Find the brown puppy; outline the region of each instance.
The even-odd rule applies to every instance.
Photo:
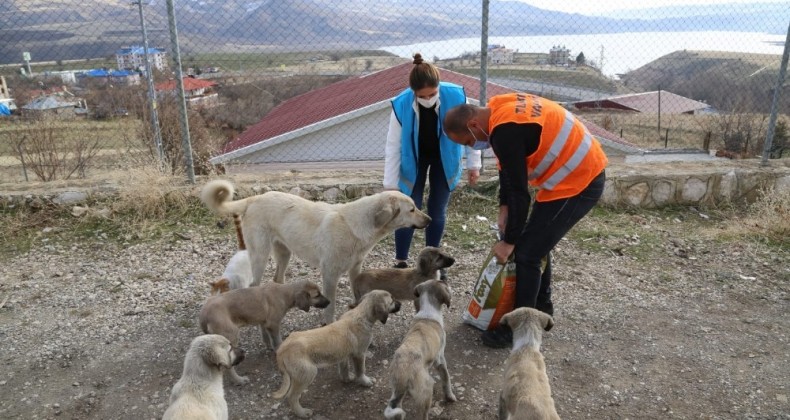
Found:
[[[366,270],[351,280],[351,286],[354,294],[355,302],[359,302],[362,296],[372,290],[385,290],[391,293],[393,299],[400,300],[414,300],[415,310],[419,312],[419,300],[414,298],[414,288],[425,281],[437,279],[437,270],[452,266],[455,260],[438,248],[432,247],[425,247],[419,254],[416,267],[405,269],[391,268]]]
[[[264,343],[268,342],[276,351],[282,341],[280,334],[280,326],[282,319],[291,308],[297,307],[306,312],[311,307],[324,308],[329,304],[329,300],[321,294],[319,287],[314,283],[307,280],[285,284],[273,283],[231,291],[220,295],[209,297],[202,308],[199,317],[200,324],[204,333],[217,334],[226,337],[235,349],[239,344],[239,327],[259,324]],[[248,378],[239,376],[232,367],[229,371],[232,381],[238,385],[248,382]]]
[[[357,307],[343,314],[340,319],[326,326],[311,330],[294,332],[284,341],[277,351],[277,365],[283,376],[283,383],[280,389],[271,396],[277,399],[286,397],[291,408],[298,417],[309,417],[313,411],[300,405],[300,396],[316,377],[318,368],[338,365],[341,378],[344,382],[349,380],[348,371],[348,359],[353,362],[355,380],[358,384],[368,387],[373,386],[373,380],[365,375],[365,354],[371,342],[373,326],[378,321],[385,325],[389,314],[397,312],[400,308],[400,303],[392,299],[389,292],[375,290],[365,296]]]
[[[384,412],[385,418],[403,420],[407,414],[401,407],[402,400],[407,391],[414,400],[418,412],[415,418],[427,420],[432,402],[434,380],[431,376],[430,368],[435,366],[441,378],[446,401],[455,402],[456,398],[453,393],[444,353],[446,341],[446,337],[443,326],[442,303],[450,308],[450,293],[446,282],[431,280],[420,284],[414,290],[414,294],[420,301],[420,309],[414,317],[411,327],[400,346],[395,353],[391,367],[391,379],[392,395]]]
[[[559,419],[552,396],[543,356],[540,352],[543,330],[548,331],[554,326],[552,317],[542,312],[532,308],[518,308],[502,317],[500,324],[509,326],[513,332],[513,348],[506,362],[503,389],[500,395],[499,410],[499,420],[514,419]]]

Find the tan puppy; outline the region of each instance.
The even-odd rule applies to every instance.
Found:
[[[456,398],[453,393],[444,353],[446,341],[446,337],[443,326],[442,303],[450,308],[450,293],[446,282],[431,280],[418,285],[413,292],[420,302],[420,309],[414,317],[411,327],[400,346],[395,353],[391,367],[391,379],[392,395],[384,412],[385,418],[404,420],[407,413],[401,408],[402,400],[407,391],[414,400],[417,410],[417,419],[428,419],[432,398],[434,381],[430,372],[430,367],[435,367],[441,378],[446,401],[455,402]]]
[[[219,334],[227,338],[235,349],[239,344],[239,327],[251,325],[260,325],[263,341],[276,350],[282,341],[280,333],[281,322],[288,310],[295,307],[307,312],[311,306],[320,308],[324,308],[329,304],[329,300],[321,294],[319,287],[314,283],[305,280],[287,284],[271,283],[260,286],[234,290],[220,295],[209,297],[202,307],[199,317],[200,325],[204,333]],[[238,385],[248,382],[248,378],[239,376],[233,367],[228,371],[232,381]]]
[[[208,182],[202,191],[201,198],[208,207],[221,214],[239,214],[242,218],[242,229],[249,253],[253,276],[253,285],[260,283],[272,250],[276,261],[275,282],[282,283],[287,265],[292,253],[321,271],[323,283],[322,290],[331,303],[324,311],[324,324],[334,321],[336,286],[342,274],[348,273],[349,278],[356,277],[360,272],[365,257],[380,240],[396,229],[405,227],[425,228],[431,220],[429,216],[417,209],[411,198],[397,191],[387,191],[358,199],[349,203],[335,204],[310,201],[295,195],[274,191],[231,202],[234,192],[232,184],[222,180]]]
[[[385,325],[389,314],[397,312],[400,308],[400,303],[393,300],[388,292],[375,290],[365,296],[357,307],[343,314],[340,319],[326,326],[311,330],[294,332],[285,340],[277,351],[277,365],[283,376],[283,385],[272,397],[279,399],[286,397],[291,408],[298,417],[309,417],[313,411],[300,405],[300,396],[316,377],[318,368],[338,365],[341,378],[344,382],[349,380],[348,371],[348,359],[353,362],[355,380],[358,384],[368,387],[373,386],[373,380],[365,375],[365,354],[371,342],[373,326],[378,321]]]
[[[425,247],[419,254],[416,267],[406,269],[390,268],[366,270],[351,280],[351,287],[354,294],[355,302],[359,301],[363,295],[372,290],[384,290],[389,291],[395,300],[415,300],[415,310],[419,312],[419,300],[414,299],[414,288],[425,281],[437,279],[437,270],[452,266],[455,260],[438,248],[432,247]]]
[[[513,348],[506,362],[503,389],[500,395],[499,410],[499,420],[514,419],[559,419],[552,396],[543,356],[540,352],[543,330],[548,331],[555,325],[551,316],[532,308],[518,308],[502,317],[500,324],[509,326],[513,332]]]
[[[204,335],[193,339],[184,361],[183,372],[181,378],[172,388],[170,400],[170,405],[163,415],[163,420],[197,419],[228,420],[228,410],[224,395],[222,379],[222,368],[230,368],[241,362],[244,358],[244,350],[237,348],[231,348],[230,342],[226,338],[219,335]]]

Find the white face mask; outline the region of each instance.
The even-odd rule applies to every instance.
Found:
[[[438,93],[432,97],[428,99],[419,98],[416,98],[417,102],[422,106],[426,108],[432,108],[438,101],[439,96]]]

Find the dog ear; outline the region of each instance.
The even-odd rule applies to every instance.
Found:
[[[499,321],[499,324],[505,326],[510,326],[509,323],[510,313],[507,313],[501,317]]]
[[[434,253],[429,251],[423,250],[418,256],[417,267],[421,273],[427,273],[431,267],[435,267],[438,265],[433,261],[435,257]]]
[[[295,299],[295,304],[299,309],[309,313],[310,305],[310,295],[308,291],[302,290],[297,293]]]
[[[211,295],[224,293],[230,290],[229,283],[228,279],[222,278],[214,282],[208,282],[211,287]]]
[[[374,225],[378,228],[383,227],[398,216],[400,212],[400,207],[394,197],[390,197],[385,201],[381,207],[374,216]]]
[[[373,318],[380,321],[383,325],[387,323],[389,312],[388,304],[387,306],[385,299],[381,299],[372,305]]]
[[[543,326],[545,331],[549,331],[553,328],[554,324],[553,318],[549,315],[548,314],[544,314],[543,319]]]
[[[229,368],[231,367],[231,358],[229,353],[221,342],[212,340],[211,345],[202,345],[200,349],[200,356],[206,364],[213,366]],[[226,339],[223,343],[227,344]]]
[[[421,286],[424,284],[422,283],[421,283],[417,285],[413,290],[415,297],[419,298],[422,293],[423,289]]]

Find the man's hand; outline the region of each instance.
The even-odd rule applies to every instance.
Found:
[[[503,241],[500,241],[494,246],[493,251],[496,259],[499,264],[504,264],[513,252],[515,245],[507,243]]]
[[[507,223],[508,211],[508,205],[501,205],[499,209],[499,213],[497,221],[497,226],[501,234],[504,234],[506,227]]]
[[[475,186],[480,176],[480,173],[478,169],[469,169],[468,172],[468,184],[471,186]]]

